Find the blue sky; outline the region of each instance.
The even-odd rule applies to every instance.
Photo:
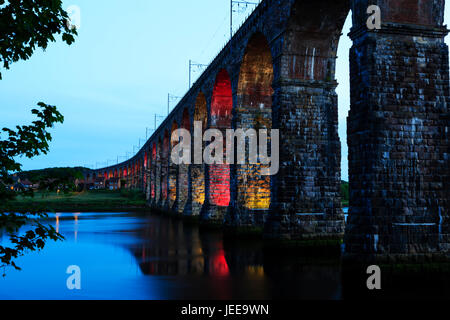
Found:
[[[183,96],[188,88],[188,59],[201,63],[208,63],[212,60],[229,38],[229,0],[160,1],[148,0],[131,0],[125,6],[123,1],[111,0],[70,0],[64,2],[64,9],[75,4],[81,9],[81,28],[75,44],[68,46],[59,41],[50,45],[46,51],[37,50],[30,60],[13,64],[10,70],[2,70],[3,79],[0,83],[0,112],[1,126],[13,127],[18,124],[27,124],[32,118],[29,111],[40,101],[57,106],[65,117],[65,123],[51,130],[53,137],[50,153],[30,160],[21,159],[25,170],[59,166],[103,166],[114,163],[119,155],[121,161],[139,145],[139,138],[145,139],[146,129],[154,127],[154,114],[167,115],[167,93]],[[342,145],[342,179],[348,179],[346,136],[346,119],[349,107],[348,51],[352,43],[347,35],[351,25],[350,16],[345,26],[339,47],[337,69],[339,104],[340,133]],[[245,19],[245,13],[235,17],[236,27]],[[450,16],[447,5],[446,22]]]

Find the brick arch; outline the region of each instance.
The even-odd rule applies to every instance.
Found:
[[[249,40],[241,66],[238,85],[237,99],[236,128],[240,128],[245,130],[252,129],[266,129],[270,130],[272,127],[272,97],[273,93],[272,84],[274,75],[272,57],[269,45],[264,35],[260,33],[256,33]],[[248,156],[246,156],[246,164],[236,166],[237,189],[237,204],[248,209],[269,209],[270,201],[270,176],[265,176],[261,175],[261,169],[267,167],[260,164],[249,164]],[[250,149],[246,143],[246,153]]]
[[[233,102],[231,80],[228,73],[225,69],[221,69],[217,75],[213,90],[211,106],[211,128],[215,128],[220,129],[225,137],[225,130],[231,128],[232,112]],[[227,164],[213,164],[209,166],[209,198],[211,204],[220,207],[227,207],[230,202],[230,166]],[[224,156],[225,158],[226,151],[224,142]]]
[[[205,201],[205,167],[203,163],[193,163],[191,166],[192,195],[192,215],[198,216]],[[200,92],[196,98],[194,114],[194,121],[201,122],[202,126],[202,136],[207,127],[208,118],[207,109],[207,103],[206,98],[203,92]],[[199,152],[203,153],[203,149]],[[204,146],[204,142],[202,145]]]

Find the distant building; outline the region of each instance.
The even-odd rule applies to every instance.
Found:
[[[22,189],[27,190],[33,189],[35,186],[32,182],[27,179],[18,179],[17,184],[16,182],[15,186],[20,186]]]
[[[110,190],[119,190],[121,187],[121,180],[118,178],[110,178],[108,181],[107,179],[106,186],[107,184],[106,188]]]
[[[94,189],[105,189],[106,187],[105,183],[105,179],[101,177],[98,177],[94,179]]]

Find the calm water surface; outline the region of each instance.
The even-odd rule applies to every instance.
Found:
[[[62,242],[48,242],[43,252],[27,254],[16,262],[24,270],[18,271],[7,269],[5,278],[0,278],[0,298],[5,299],[255,299],[278,298],[319,298],[336,299],[340,298],[339,266],[308,266],[295,259],[283,261],[268,261],[263,252],[261,242],[248,242],[225,244],[221,232],[200,231],[197,226],[187,225],[179,221],[158,216],[148,216],[132,213],[62,213],[51,216],[51,222],[66,239]],[[71,291],[66,288],[66,268],[74,264],[81,268],[81,291]]]
[[[236,242],[224,241],[222,233],[202,230],[195,226],[161,216],[130,213],[62,213],[51,216],[51,222],[66,239],[62,242],[48,242],[46,248],[40,253],[32,252],[17,260],[17,264],[23,268],[22,272],[6,268],[6,277],[0,279],[0,299],[150,299],[154,300],[183,299],[342,299],[343,292],[339,259],[312,260],[296,255],[268,255],[260,241],[242,241]],[[66,270],[71,264],[81,267],[81,290],[69,291],[66,286],[67,275]],[[3,236],[3,242],[8,240]]]

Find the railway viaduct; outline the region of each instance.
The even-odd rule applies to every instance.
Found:
[[[222,224],[232,228],[262,228],[266,238],[296,241],[312,241],[316,240],[345,241],[346,256],[361,259],[404,257],[427,259],[449,257],[450,241],[449,194],[449,55],[444,39],[448,32],[444,24],[444,0],[263,0],[138,153],[127,162],[93,171],[87,178],[101,177],[105,179],[120,178],[130,188],[138,188],[145,192],[150,206],[169,213],[198,218],[202,222]],[[203,129],[252,128],[278,129],[280,137],[280,168],[275,176],[261,176],[262,165],[243,165],[207,164],[177,165],[171,162],[170,153],[174,145],[170,137],[176,128],[183,128],[193,132],[193,121],[202,121]],[[350,205],[347,224],[341,207],[340,188],[341,143],[338,134],[338,119],[335,71],[337,49],[344,22],[351,11],[353,24],[350,34],[353,44],[350,53],[351,108],[347,123],[349,155]],[[381,28],[369,29],[367,8],[376,4],[381,10]]]

